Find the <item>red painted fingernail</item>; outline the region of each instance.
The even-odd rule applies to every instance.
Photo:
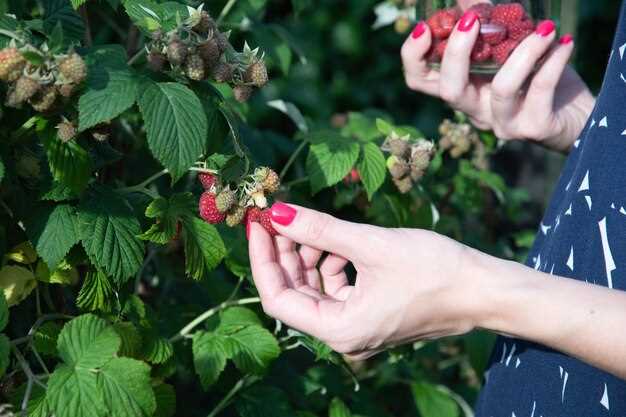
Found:
[[[478,14],[472,11],[467,11],[461,18],[458,25],[458,30],[463,32],[467,32],[471,30],[475,23],[478,18]]]
[[[416,25],[411,34],[412,39],[416,39],[423,35],[426,29],[426,24],[423,22],[421,22]]]
[[[563,35],[559,40],[559,43],[565,45],[570,43],[574,40],[573,35],[568,33],[568,34]]]
[[[545,20],[540,23],[539,24],[536,29],[536,33],[541,36],[545,37],[549,35],[554,31],[556,27],[555,23],[551,20]]]
[[[275,222],[283,226],[287,226],[292,223],[297,213],[295,209],[283,203],[277,202],[272,206],[271,211],[271,219]]]

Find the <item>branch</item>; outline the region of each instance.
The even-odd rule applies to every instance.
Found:
[[[85,39],[84,39],[86,47],[90,47],[93,45],[93,41],[90,26],[89,20],[87,12],[86,5],[83,4],[79,9],[79,13],[84,23],[85,27]]]

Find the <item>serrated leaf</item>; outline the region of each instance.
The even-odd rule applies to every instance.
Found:
[[[69,285],[73,285],[77,283],[79,278],[77,269],[71,265],[64,260],[63,259],[55,270],[51,272],[46,263],[42,261],[38,261],[35,274],[38,281],[52,284]]]
[[[115,292],[107,276],[100,270],[88,272],[83,283],[76,300],[76,304],[81,310],[91,312],[95,311],[110,312],[111,310],[111,301],[115,296]]]
[[[8,323],[9,317],[9,312],[7,300],[3,292],[0,292],[0,331],[3,331]]]
[[[279,389],[271,386],[263,385],[256,385],[251,388],[241,393],[239,399],[235,405],[241,417],[293,417],[295,413],[289,402],[285,393]]]
[[[208,272],[217,267],[227,253],[222,239],[214,226],[206,223],[200,219],[195,217],[183,220],[183,236],[185,255],[186,273],[193,278],[199,280],[205,278]]]
[[[33,342],[36,349],[41,355],[54,356],[57,354],[57,342],[62,326],[55,322],[51,321],[45,323],[39,327],[33,338]]]
[[[154,392],[157,406],[155,414],[155,417],[173,417],[176,412],[176,394],[174,388],[168,384],[163,383],[154,387]]]
[[[210,332],[200,332],[194,334],[192,347],[195,369],[200,379],[202,386],[206,390],[217,381],[220,375],[224,369],[228,358],[225,347],[223,337],[217,334]]]
[[[0,17],[0,28],[8,32],[15,32],[17,28],[18,24],[17,19],[13,16],[8,14],[4,14],[9,11],[7,9]],[[5,35],[0,34],[0,48],[4,48],[8,46],[12,38]]]
[[[280,349],[277,341],[273,335],[269,331],[262,327],[258,326],[247,326],[240,330],[229,334],[226,340],[227,342],[226,346],[227,352],[232,359],[239,370],[245,373],[261,374],[265,371],[272,361],[280,355]],[[232,328],[223,328],[219,331],[229,332],[232,331]]]
[[[119,322],[112,325],[114,329],[121,339],[121,346],[118,355],[128,357],[135,358],[139,356],[142,342],[142,338],[139,332],[132,322]]]
[[[46,402],[54,413],[55,417],[76,417],[80,416],[101,417],[105,417],[107,413],[106,407],[100,391],[97,385],[97,374],[90,369],[82,368],[75,368],[68,365],[60,365],[55,370],[50,377],[48,381],[48,389],[46,395]]]
[[[7,336],[3,334],[0,334],[0,377],[4,376],[5,373],[10,363],[10,342]]]
[[[346,137],[355,137],[362,141],[368,142],[376,139],[381,136],[376,124],[372,119],[361,113],[355,112],[351,112],[348,116],[348,122],[346,126],[342,128],[341,133]]]
[[[45,206],[35,211],[27,223],[27,233],[37,252],[51,270],[54,270],[69,251],[75,244],[79,242],[79,237],[77,223],[77,217],[73,207],[65,204],[61,204],[54,206]]]
[[[165,2],[160,4],[150,0],[124,0],[123,2],[126,12],[136,25],[146,33],[152,32],[160,28],[166,32],[176,27],[178,14],[180,20],[184,21],[189,15],[187,8],[182,4],[174,2]]]
[[[144,245],[137,237],[140,232],[140,225],[127,202],[123,198],[111,191],[100,187],[80,205],[78,210],[79,220],[79,230],[83,245],[91,261],[121,284],[136,273],[142,265],[144,252]]]
[[[412,394],[418,410],[422,417],[459,417],[460,411],[456,402],[446,393],[439,389],[434,385],[424,382],[420,382],[411,384]]]
[[[174,352],[172,343],[168,340],[155,334],[150,334],[143,337],[143,341],[144,345],[142,353],[142,357],[147,361],[156,364],[160,364],[164,363],[171,358]]]
[[[369,198],[370,202],[375,192],[384,184],[387,170],[385,158],[382,152],[375,143],[367,143],[363,145],[362,157],[357,166],[358,171]]]
[[[46,393],[45,389],[36,384],[33,384],[26,412],[26,417],[50,417],[51,412],[45,399]],[[11,403],[14,405],[15,409],[20,409],[26,392],[27,384],[22,384],[11,396]]]
[[[46,152],[50,170],[55,180],[63,184],[76,193],[81,193],[87,185],[91,176],[92,162],[87,151],[83,148],[75,141],[63,142],[57,139],[55,131],[50,131],[44,136],[43,141]]]
[[[106,52],[96,51],[87,56],[88,72],[85,91],[81,96],[79,102],[79,130],[83,131],[104,122],[110,121],[132,106],[137,99],[140,83],[139,79],[132,69],[125,64],[125,52],[109,47]]]
[[[45,11],[43,25],[46,32],[51,33],[59,22],[60,23],[67,38],[78,41],[83,39],[85,28],[82,19],[74,10],[69,0],[45,0],[43,3]]]
[[[5,256],[6,259],[22,264],[29,265],[34,263],[38,260],[38,255],[30,242],[26,241],[18,244],[9,251]]]
[[[59,336],[57,344],[57,348],[59,355],[68,366],[72,366],[78,369],[90,369],[99,367],[103,365],[115,355],[119,349],[121,342],[119,337],[112,327],[107,324],[104,320],[90,314],[86,314],[73,319],[64,326]]]
[[[351,417],[352,414],[346,404],[339,398],[335,397],[330,403],[328,417]]]
[[[44,192],[40,198],[41,200],[59,202],[67,200],[72,200],[77,198],[77,196],[71,188],[64,184],[60,182],[56,181],[52,181],[47,191]]]
[[[312,191],[315,194],[323,189],[334,185],[341,181],[350,171],[354,166],[357,161],[360,149],[359,143],[346,139],[334,137],[335,140],[312,144],[307,159],[306,165],[310,180]]]
[[[71,3],[74,9],[78,9],[81,5],[85,4],[88,0],[71,0]]]
[[[17,305],[27,297],[37,285],[37,282],[33,273],[28,269],[18,266],[7,265],[0,269],[0,290],[2,290],[9,306]]]
[[[220,328],[226,328],[230,326],[246,326],[253,325],[262,326],[262,322],[256,313],[248,308],[235,306],[227,309],[223,311],[220,315]]]
[[[152,153],[170,172],[174,181],[178,180],[197,160],[204,151],[206,137],[208,129],[208,122],[202,104],[194,92],[184,85],[176,83],[151,83],[139,99],[139,106],[146,125],[148,144]]]
[[[103,365],[98,376],[98,387],[104,398],[110,416],[131,417],[149,417],[153,415],[156,409],[156,402],[150,381],[150,367],[145,363],[129,358],[116,358]]]
[[[147,208],[145,214],[149,218],[157,219],[157,222],[151,226],[148,230],[139,236],[140,239],[151,241],[158,244],[165,244],[175,237],[178,231],[178,222],[183,218],[187,218],[193,216],[197,210],[197,199],[190,193],[175,194],[168,200],[160,197],[154,200]]]

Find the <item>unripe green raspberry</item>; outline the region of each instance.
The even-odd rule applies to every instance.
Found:
[[[400,192],[400,193],[405,194],[406,194],[412,190],[413,184],[412,179],[408,176],[402,179],[394,179],[393,181],[396,186]]]
[[[185,71],[187,76],[191,79],[197,81],[203,80],[205,77],[205,64],[202,58],[197,54],[192,54],[187,58]]]
[[[67,57],[62,60],[59,64],[59,71],[67,80],[72,82],[76,84],[80,84],[86,78],[87,74],[87,68],[85,63],[81,56],[76,53],[72,53]]]
[[[233,191],[229,189],[225,189],[216,196],[216,207],[220,213],[225,213],[229,211],[235,204],[237,202],[236,195]]]
[[[67,98],[71,97],[74,93],[76,89],[76,85],[72,83],[67,83],[69,84],[63,84],[59,86],[58,87],[58,91],[61,96]]]
[[[50,110],[54,105],[57,98],[57,94],[56,89],[52,86],[47,86],[42,88],[39,93],[34,96],[30,101],[33,108],[37,111],[42,112],[46,112]]]
[[[234,227],[242,223],[246,215],[247,209],[238,205],[230,210],[226,217],[226,224],[230,227]]]
[[[409,151],[410,147],[408,141],[403,139],[394,137],[389,139],[388,142],[391,154],[400,158],[406,157]]]
[[[406,177],[409,173],[410,169],[409,165],[405,161],[399,160],[397,162],[392,165],[389,169],[391,176],[395,179],[400,179]]]
[[[262,167],[257,170],[256,175],[257,179],[259,180],[264,192],[268,194],[274,194],[279,190],[280,186],[280,179],[278,175],[275,171],[268,167]]]
[[[75,138],[77,132],[76,128],[70,121],[65,121],[57,125],[57,137],[63,142],[68,142]]]
[[[188,54],[188,48],[182,41],[178,40],[173,40],[168,44],[167,51],[167,55],[168,59],[172,64],[177,66],[183,64]]]
[[[213,68],[212,75],[216,82],[221,83],[227,83],[232,81],[233,77],[233,67],[229,64],[224,62],[220,62]]]
[[[263,61],[257,60],[250,65],[247,69],[244,78],[247,83],[250,83],[257,87],[262,87],[266,85],[268,81],[268,74],[266,66]]]
[[[238,102],[243,103],[248,101],[252,95],[253,91],[253,88],[249,86],[245,85],[238,85],[233,88],[233,93],[235,98]]]
[[[35,80],[27,76],[23,75],[16,81],[15,86],[15,92],[16,96],[15,99],[20,103],[27,101],[31,98],[38,92],[40,88],[40,84]]]
[[[23,69],[27,63],[19,51],[15,48],[5,48],[0,51],[0,80],[12,82],[18,79],[22,74]]]
[[[219,47],[215,38],[211,38],[197,47],[198,54],[202,57],[208,69],[209,68],[213,68],[219,61],[221,57],[222,53]]]

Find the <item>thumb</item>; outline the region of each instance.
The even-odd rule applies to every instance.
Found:
[[[333,253],[350,260],[362,259],[364,254],[369,252],[365,246],[370,244],[372,235],[377,228],[372,226],[353,223],[341,220],[327,214],[299,206],[277,202],[272,207],[270,212],[272,223],[278,233],[300,244],[309,246],[319,250]]]

